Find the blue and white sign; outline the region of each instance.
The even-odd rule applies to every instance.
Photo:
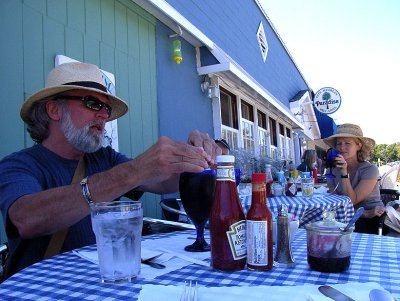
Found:
[[[339,93],[336,89],[329,87],[325,87],[320,89],[319,89],[315,95],[313,101],[314,107],[320,112],[326,114],[331,114],[336,112],[339,108],[341,104],[341,97]]]

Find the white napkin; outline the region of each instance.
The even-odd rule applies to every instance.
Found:
[[[195,231],[193,231],[193,235],[173,237],[167,237],[156,239],[148,239],[141,242],[141,255],[142,259],[147,259],[159,254],[163,254],[154,260],[154,262],[162,264],[167,267],[164,269],[156,269],[148,265],[142,264],[139,278],[144,278],[150,280],[162,275],[184,267],[193,263],[197,264],[201,264],[205,266],[209,266],[209,263],[202,261],[210,258],[210,252],[186,252],[184,249],[185,246],[193,243],[195,239]],[[82,258],[98,265],[98,255],[97,250],[91,251],[73,250],[73,253]]]
[[[324,186],[322,186],[316,189],[314,189],[314,194],[327,194],[328,190],[328,188]]]
[[[294,301],[327,301],[332,300],[318,291],[319,285],[289,286],[266,286],[261,286],[207,287],[198,287],[198,301],[229,301],[233,300],[250,301],[268,300],[269,301],[287,300]],[[143,285],[137,301],[170,300],[179,300],[184,286],[172,286],[152,285]],[[384,289],[377,283],[370,282],[366,283],[356,283],[332,284],[331,286],[337,289],[357,301],[362,301],[369,300],[369,292],[373,289]]]
[[[90,251],[78,250],[73,250],[72,252],[82,258],[91,262],[95,264],[98,264],[98,254],[97,250]],[[144,260],[148,259],[161,254],[164,252],[151,250],[145,248],[141,248],[141,259]],[[161,256],[156,259],[158,259],[163,256],[161,255]]]
[[[161,275],[171,272],[175,270],[183,267],[191,263],[181,260],[176,260],[173,255],[164,253],[160,251],[156,251],[143,248],[141,250],[141,258],[144,260],[160,254],[162,254],[161,256],[153,260],[153,262],[163,264],[167,267],[164,269],[156,269],[150,266],[145,264],[141,264],[141,268],[139,278],[149,279],[153,279]],[[73,250],[73,253],[80,257],[93,263],[98,265],[98,254],[97,250],[91,251]],[[165,263],[168,262],[168,264]]]

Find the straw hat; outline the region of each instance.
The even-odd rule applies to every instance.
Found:
[[[125,114],[128,109],[128,105],[121,99],[107,92],[100,69],[95,65],[77,62],[72,62],[56,66],[49,74],[46,83],[45,88],[31,95],[22,106],[20,113],[21,118],[26,122],[28,121],[34,104],[44,99],[49,98],[63,92],[71,90],[80,90],[93,91],[104,95],[108,97],[112,112],[107,121],[113,120]]]
[[[363,133],[361,129],[358,125],[346,123],[348,124],[345,124],[339,125],[336,131],[336,134],[322,140],[331,147],[335,147],[335,144],[336,138],[341,137],[357,138],[361,140],[363,144],[372,149],[375,145],[375,141],[373,139],[366,137],[363,136]]]

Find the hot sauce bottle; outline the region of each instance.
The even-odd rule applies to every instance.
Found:
[[[314,183],[318,183],[318,171],[316,166],[315,165],[312,171],[312,174],[314,179]]]
[[[272,192],[273,176],[272,178],[271,166],[270,164],[266,164],[266,189],[267,197],[271,197],[273,196]]]
[[[294,180],[293,175],[293,168],[289,169],[289,179],[286,185],[286,196],[293,197],[297,194],[297,186]]]
[[[246,227],[245,216],[239,198],[235,182],[234,163],[234,156],[225,155],[223,156],[217,156],[216,160],[217,164],[217,174],[216,185],[213,204],[210,217],[211,257],[211,266],[216,269],[229,271],[240,270],[244,268],[246,263]]]
[[[252,175],[252,201],[251,206],[247,214],[246,228],[247,230],[247,267],[251,270],[268,270],[272,268],[273,264],[273,254],[272,231],[272,215],[266,204],[267,200],[266,191],[266,175],[258,173]]]

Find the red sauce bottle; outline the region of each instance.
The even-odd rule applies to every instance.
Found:
[[[294,180],[293,175],[293,168],[289,169],[289,179],[286,185],[286,196],[293,197],[297,194],[297,186]]]
[[[318,171],[316,166],[314,166],[312,173],[313,174],[314,182],[314,183],[318,183]]]
[[[266,204],[267,200],[266,191],[266,174],[252,174],[252,201],[251,206],[247,214],[246,228],[247,234],[247,268],[253,270],[270,270],[273,265],[273,254],[272,231],[272,215]]]
[[[266,164],[266,189],[267,197],[271,197],[273,196],[272,192],[273,176],[272,178],[271,166],[270,164]]]
[[[211,266],[216,269],[221,270],[231,271],[244,269],[246,262],[246,227],[245,216],[239,198],[235,182],[234,163],[234,156],[217,156],[216,160],[217,164],[217,174],[216,185],[213,204],[210,217],[211,253]]]

